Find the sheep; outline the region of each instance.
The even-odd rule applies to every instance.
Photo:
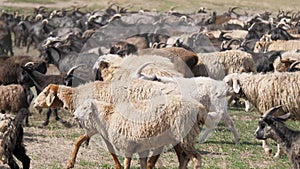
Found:
[[[226,86],[224,82],[212,79],[208,77],[196,77],[192,78],[172,77],[173,78],[165,77],[159,77],[153,76],[149,77],[141,73],[141,70],[145,67],[151,63],[146,63],[138,68],[136,72],[132,74],[133,77],[146,79],[147,80],[156,80],[163,83],[171,83],[176,84],[180,91],[204,105],[208,112],[213,112],[215,115],[211,114],[212,119],[206,123],[207,128],[199,139],[198,142],[202,142],[206,139],[208,135],[214,128],[220,120],[221,117],[223,116],[225,123],[230,129],[234,135],[236,143],[239,145],[240,137],[229,114],[227,110],[226,90]]]
[[[278,40],[276,41],[267,42],[261,41],[256,42],[254,49],[254,52],[266,52],[273,51],[284,50],[282,51],[295,50],[300,49],[300,41],[298,40],[286,40],[288,41],[280,40]]]
[[[19,167],[15,160],[13,156],[15,156],[18,160],[22,161],[23,169],[29,169],[30,167],[30,159],[26,154],[25,148],[23,144],[23,131],[22,122],[24,118],[24,117],[28,116],[28,111],[25,109],[20,109],[20,110],[16,116],[9,114],[0,114],[0,161],[4,164],[8,164],[11,169],[19,169]]]
[[[17,84],[13,84],[9,85],[0,85],[0,110],[3,112],[7,111],[12,112],[18,112],[20,109],[25,108],[29,113],[29,108],[31,100],[33,99],[33,95],[30,90],[28,90],[22,86]],[[26,122],[27,127],[29,124],[28,120],[28,116],[27,115]]]
[[[237,50],[231,50],[229,51],[218,52],[212,53],[204,53],[198,54],[198,58],[200,64],[204,64],[208,72],[208,76],[214,79],[218,80],[222,80],[227,74],[234,73],[250,72],[257,73],[256,68],[253,59],[249,53]]]
[[[153,98],[156,94],[162,93],[168,96],[174,89],[174,87],[167,87],[163,86],[159,83],[153,82],[149,83],[138,79],[134,80],[134,79],[125,84],[118,81],[118,83],[105,82],[97,81],[73,88],[68,87],[60,85],[54,85],[52,84],[46,87],[37,97],[34,102],[34,107],[39,108],[51,107],[53,108],[58,107],[62,107],[67,110],[74,112],[78,106],[82,104],[86,100],[90,98],[94,98],[98,100],[106,103],[124,103],[123,105],[128,105],[132,104],[133,108],[138,108],[135,106],[143,106],[137,110],[142,110],[146,111],[148,106],[145,101],[142,105],[141,102],[143,100]],[[135,112],[132,108],[129,112]],[[127,117],[133,117],[136,115],[132,114],[133,115]],[[122,105],[118,109],[116,110],[122,109]],[[123,102],[130,102],[126,104]],[[124,109],[130,109],[129,107]]]
[[[170,59],[170,61],[174,64],[177,71],[183,73],[184,77],[192,77],[194,76],[193,71],[198,62],[198,58],[197,54],[193,52],[188,50],[181,47],[165,47],[167,48],[155,49],[148,49],[140,50],[137,54],[138,56],[149,55],[156,55]]]
[[[257,72],[256,67],[254,60],[251,55],[249,53],[238,50],[231,50],[227,51],[211,53],[208,53],[198,54],[199,60],[197,65],[201,65],[202,69],[206,69],[208,76],[209,77],[217,80],[221,80],[228,74],[232,73],[251,72],[255,73]],[[246,106],[245,109],[247,112],[250,106],[247,101],[245,103]],[[228,103],[229,101],[230,104],[233,99],[233,97],[230,97]],[[203,64],[204,66],[206,68],[203,68]]]
[[[289,118],[291,114],[289,113],[283,115],[278,117],[274,115],[276,112],[281,111],[281,106],[276,106],[266,111],[259,121],[257,130],[255,132],[255,136],[256,138],[261,140],[265,140],[269,138],[274,140],[275,141],[283,148],[286,153],[289,160],[291,162],[294,169],[299,169],[300,167],[300,146],[299,148],[300,142],[300,131],[296,131],[289,128],[283,122]]]
[[[193,52],[188,50],[181,47],[165,47],[167,48],[163,48],[161,49],[169,52],[170,52],[180,58],[187,66],[189,68],[190,68],[192,71],[198,62],[198,58],[197,54]]]
[[[135,152],[141,151],[140,149],[147,149],[148,144],[151,142],[151,146],[148,148],[155,149],[154,144],[159,150],[161,146],[168,145],[168,143],[174,144],[172,136],[165,136],[163,133],[162,136],[153,136],[151,133],[158,129],[161,131],[166,125],[154,124],[162,120],[150,120],[151,122],[147,120],[143,122],[138,119],[129,122],[126,115],[124,113],[116,112],[116,106],[94,100],[87,100],[85,103],[78,107],[74,113],[75,119],[79,120],[81,125],[82,125],[86,128],[88,132],[93,132],[96,130],[105,140],[109,142],[108,150],[110,153],[114,153],[118,151],[122,151],[130,154],[125,157],[131,157],[133,146]],[[200,132],[198,125],[204,122],[203,116],[206,116],[204,107],[203,106],[199,109],[200,104],[191,102],[190,100],[181,100],[179,104],[183,103],[184,107],[188,106],[192,113],[199,111],[200,121],[195,123],[193,129],[184,137],[182,142],[179,145],[183,150],[187,157],[184,157],[186,161],[183,162],[182,156],[178,157],[180,162],[179,168],[186,167],[185,164],[189,158],[193,157],[196,152],[193,146],[196,135]],[[176,96],[172,95],[172,99],[167,101],[165,109],[169,109],[168,105],[170,100],[170,107],[177,106]],[[122,130],[118,127],[121,122],[125,125],[120,128],[126,126],[126,133],[116,133],[114,132]],[[184,114],[180,108],[176,110],[179,116]],[[147,154],[141,154],[140,158],[145,158]],[[156,112],[134,112],[137,113],[149,113],[151,114]],[[161,115],[162,118],[167,118],[168,115]],[[131,132],[135,133],[134,136],[130,136]],[[115,139],[115,134],[120,136]],[[196,166],[199,167],[200,163],[196,163]],[[195,155],[195,158],[199,158],[199,155]],[[155,164],[147,164],[154,167]],[[166,119],[164,124],[168,123]],[[190,117],[182,117],[186,119]],[[185,108],[182,110],[186,111]],[[140,147],[139,149],[135,147]],[[127,136],[123,136],[127,134]]]
[[[262,114],[272,107],[279,105],[283,105],[282,109],[285,113],[289,112],[293,114],[296,120],[300,120],[300,106],[300,99],[299,95],[300,91],[299,85],[298,83],[300,79],[300,73],[294,72],[295,73],[286,72],[278,73],[255,74],[249,73],[244,73],[240,74],[234,73],[226,76],[223,81],[225,82],[228,88],[228,95],[238,95],[246,99]],[[270,153],[270,149],[264,143],[263,146],[266,153]],[[277,151],[275,157],[280,157],[280,151]]]
[[[27,63],[27,66],[21,66],[23,73],[22,75],[22,83],[26,85],[28,83],[33,83],[36,89],[38,95],[47,85],[51,84],[64,84],[70,86],[74,85],[73,84],[73,73],[75,69],[84,65],[78,65],[73,67],[66,73],[59,75],[46,75],[27,67],[28,65]],[[48,125],[50,116],[52,112],[54,113],[55,117],[56,120],[61,122],[62,124],[66,125],[66,122],[59,117],[57,112],[59,111],[56,109],[48,109],[46,116],[46,120],[43,122],[43,126],[47,126]],[[74,86],[75,86],[79,85],[75,83]],[[27,79],[25,80],[23,80],[23,79]],[[82,83],[82,81],[79,82]]]
[[[113,55],[109,54],[110,55],[106,55],[100,56],[94,67],[95,67],[97,76],[96,79],[105,81],[115,79],[125,79],[129,77],[131,72],[143,63],[148,61],[150,62],[154,62],[157,64],[153,64],[145,69],[143,69],[143,73],[151,74],[170,77],[176,76],[177,77],[193,77],[192,72],[187,68],[185,63],[182,63],[181,59],[177,60],[178,59],[173,59],[175,63],[172,63],[170,59],[159,55],[140,55],[138,56],[134,55],[126,56],[125,58],[121,58],[117,55]],[[119,70],[120,65],[126,65],[127,63],[127,68],[122,71],[125,71],[121,74],[114,73],[117,71],[121,72],[120,68]],[[162,53],[168,54],[172,57],[178,58],[172,54],[168,52],[162,51]]]

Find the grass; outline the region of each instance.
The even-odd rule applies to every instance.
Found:
[[[25,3],[29,3],[44,4],[52,4],[56,3],[52,0],[8,0],[8,2],[18,3],[19,2]]]
[[[255,139],[253,135],[256,129],[260,115],[256,111],[248,112],[244,112],[243,110],[235,109],[230,109],[229,111],[241,136],[240,145],[235,145],[232,133],[226,128],[222,122],[220,122],[215,132],[209,137],[205,143],[200,144],[196,144],[197,149],[201,152],[202,156],[203,168],[208,169],[223,169],[227,168],[234,169],[248,168],[275,169],[279,169],[292,168],[285,154],[281,159],[275,159],[271,156],[267,156],[264,152],[261,146],[261,141]],[[48,127],[44,130],[48,133],[41,132],[45,134],[39,136],[39,137],[55,139],[64,139],[75,140],[82,132],[81,130],[77,130],[76,127],[66,128],[58,122],[54,121],[51,121]],[[91,162],[89,158],[83,159],[79,156],[76,165],[80,168],[113,168],[113,164],[109,153],[99,149],[100,161],[98,156],[93,158],[99,159]],[[162,155],[158,161],[157,168],[161,169],[166,168],[176,168],[178,163],[174,150],[170,150]],[[57,162],[53,162],[45,166],[41,166],[39,169],[53,169],[63,167],[65,166],[66,161],[63,163]],[[300,122],[288,121],[287,124],[291,127],[298,129],[300,128]],[[139,168],[138,159],[135,157],[132,162],[132,168]],[[273,151],[273,156],[276,150],[276,143],[270,140],[270,144]],[[31,159],[42,161],[44,157],[35,157]],[[69,114],[62,114],[62,118],[67,119]],[[36,116],[35,121],[43,120]],[[188,168],[192,168],[193,164],[191,161]],[[89,155],[89,150],[86,151],[84,156]],[[120,161],[124,161],[124,157],[120,157]],[[68,158],[70,152],[65,154]]]

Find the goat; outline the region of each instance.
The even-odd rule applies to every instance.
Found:
[[[256,138],[261,140],[265,140],[269,138],[274,140],[275,141],[283,148],[287,155],[294,169],[299,169],[300,167],[300,131],[296,131],[289,128],[284,124],[284,121],[289,118],[291,114],[289,113],[279,116],[276,117],[274,114],[281,110],[282,106],[276,106],[266,111],[259,121],[257,131],[256,129],[255,136]]]

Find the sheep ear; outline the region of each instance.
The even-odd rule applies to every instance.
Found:
[[[55,97],[55,95],[53,91],[50,91],[46,98],[46,103],[48,107],[49,105],[49,107],[53,104]]]
[[[240,89],[240,87],[238,83],[237,79],[233,79],[233,89],[235,93],[239,93]]]

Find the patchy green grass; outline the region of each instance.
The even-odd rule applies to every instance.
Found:
[[[205,143],[200,144],[196,144],[196,146],[203,156],[202,162],[203,168],[208,169],[239,169],[244,168],[279,169],[292,168],[285,154],[281,159],[275,159],[271,156],[266,156],[261,146],[261,141],[255,139],[254,136],[260,114],[254,111],[250,112],[244,112],[243,110],[235,109],[230,109],[229,111],[241,136],[241,140],[240,145],[235,145],[233,134],[227,129],[221,121],[213,134],[209,137]],[[66,128],[58,122],[52,120],[47,128],[46,127],[47,132],[40,136],[44,138],[48,137],[50,139],[67,139],[75,140],[82,132],[78,132],[77,127],[73,127],[70,129]],[[99,149],[99,155],[93,156],[94,160],[90,162],[90,158],[81,159],[84,157],[78,157],[76,165],[80,168],[89,168],[94,169],[99,168],[113,168],[114,166],[109,153]],[[170,150],[162,154],[159,160],[158,160],[156,168],[163,169],[177,168],[178,162],[174,150]],[[53,162],[46,166],[41,167],[38,169],[54,169],[64,167],[67,161],[63,162]],[[299,129],[300,123],[293,121],[288,121],[288,125],[296,129]],[[132,168],[136,169],[139,168],[139,161],[135,156],[132,162]],[[273,150],[273,156],[276,151],[276,143],[270,140],[270,145]],[[34,157],[31,159],[35,160],[42,161],[44,157]],[[83,156],[88,156],[90,150],[86,150]],[[62,118],[66,119],[68,114],[62,114]],[[191,161],[188,168],[193,168],[193,164]],[[119,157],[120,161],[124,161],[124,157]],[[68,158],[70,151],[65,154]]]

